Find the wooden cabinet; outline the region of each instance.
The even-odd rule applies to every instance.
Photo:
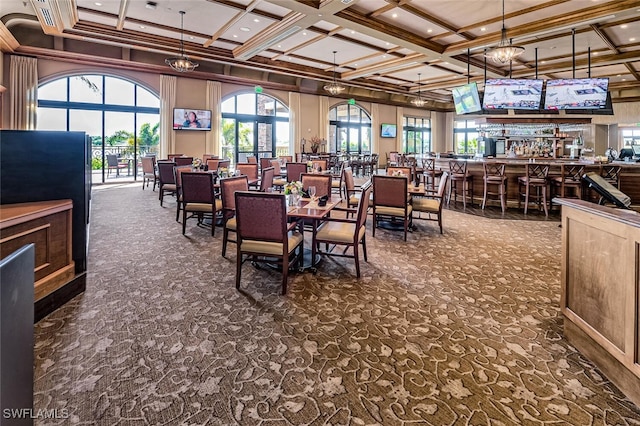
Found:
[[[40,300],[66,284],[75,277],[75,264],[72,258],[72,200],[47,201],[4,205],[0,206],[0,258],[4,258],[25,245],[31,243],[35,244],[35,252],[34,279],[35,283],[34,294],[35,301]]]

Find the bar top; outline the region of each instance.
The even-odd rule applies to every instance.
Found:
[[[0,229],[5,229],[12,226],[62,211],[72,209],[72,200],[67,199],[57,200],[34,202],[0,205]]]
[[[597,204],[583,200],[562,198],[555,198],[553,202],[557,204],[593,214],[597,216],[624,223],[628,225],[640,228],[640,215],[637,211],[614,208]]]

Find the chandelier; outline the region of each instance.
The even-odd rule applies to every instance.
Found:
[[[512,45],[511,41],[507,37],[507,33],[505,25],[505,11],[504,0],[502,2],[502,22],[501,39],[497,47],[491,49],[485,54],[495,62],[501,64],[509,63],[524,52],[524,47]]]
[[[418,96],[417,98],[413,98],[410,102],[415,106],[419,108],[423,107],[427,103],[426,102],[421,96],[421,82],[420,78],[422,73],[418,73]]]
[[[181,27],[180,50],[180,56],[166,59],[165,62],[168,65],[174,70],[178,72],[183,73],[194,71],[195,68],[199,66],[199,64],[190,60],[184,53],[184,40],[183,42],[184,32],[183,22],[185,11],[179,11],[181,18]]]
[[[337,51],[333,51],[333,63],[334,67],[333,72],[333,82],[324,86],[324,90],[335,96],[340,94],[347,89],[346,87],[336,81],[336,55]]]

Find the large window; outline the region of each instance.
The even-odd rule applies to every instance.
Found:
[[[329,114],[330,131],[329,134],[329,149],[331,153],[371,153],[371,119],[369,114],[363,109],[356,105],[345,104],[341,104],[330,109]]]
[[[103,75],[76,75],[57,79],[43,84],[38,89],[37,130],[84,131],[92,140],[92,165],[94,172],[93,181],[106,181],[122,174],[133,180],[137,174],[138,157],[147,153],[158,153],[159,143],[159,97],[138,84],[120,78]],[[107,156],[116,155],[118,163],[127,164],[127,169],[112,172],[108,166]]]
[[[403,119],[403,153],[429,154],[432,150],[431,135],[431,128],[430,119],[424,118],[409,117],[405,116]]]
[[[622,128],[621,131],[623,142],[623,147],[629,145],[640,145],[640,128]]]
[[[478,141],[479,133],[478,133],[475,121],[467,120],[454,121],[454,141],[457,153],[464,154],[476,154],[478,147]]]
[[[269,158],[274,156],[289,155],[289,110],[285,105],[276,99],[265,94],[243,93],[225,99],[222,103],[222,157],[231,159],[234,164],[238,162],[246,162],[248,156],[265,157]]]

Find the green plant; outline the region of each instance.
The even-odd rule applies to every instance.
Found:
[[[101,158],[94,158],[96,157],[92,158],[92,170],[101,170],[103,167],[103,163]]]

